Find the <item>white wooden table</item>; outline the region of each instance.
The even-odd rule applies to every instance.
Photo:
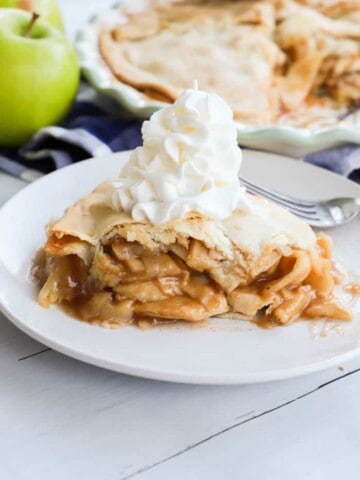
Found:
[[[45,347],[26,336],[0,315],[0,479],[9,480],[36,479],[123,480],[131,478],[138,480],[211,480],[226,479],[329,480],[341,478],[359,479],[360,463],[360,359],[314,375],[293,380],[250,386],[213,387],[178,385],[138,379],[110,372],[75,361]],[[71,38],[79,25],[98,7],[112,2],[91,0],[61,0],[61,4]],[[0,204],[22,187],[22,182],[0,174]]]

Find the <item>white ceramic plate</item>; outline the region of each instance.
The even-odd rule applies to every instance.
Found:
[[[120,11],[141,11],[149,0],[121,0],[112,8],[101,12],[79,31],[76,40],[76,46],[82,71],[92,86],[102,93],[116,100],[123,109],[142,119],[147,118],[155,111],[167,104],[150,99],[134,88],[114,78],[111,71],[101,57],[98,46],[98,30],[105,25],[110,28],[126,22],[126,17],[122,16]],[[348,116],[346,120],[331,126],[323,126],[313,125],[308,128],[300,128],[282,124],[259,126],[253,126],[238,122],[238,140],[241,145],[298,157],[324,149],[351,142],[360,144],[360,111],[352,115]]]
[[[170,381],[213,384],[242,383],[257,382],[291,377],[319,370],[335,365],[360,353],[360,307],[355,305],[355,320],[343,326],[339,334],[335,328],[330,329],[328,336],[316,338],[315,329],[322,329],[321,325],[312,328],[305,322],[288,327],[263,330],[247,322],[236,320],[211,320],[208,326],[195,328],[178,326],[142,331],[134,327],[111,330],[95,327],[68,317],[57,308],[43,309],[36,303],[36,290],[27,277],[32,258],[45,239],[44,226],[52,219],[62,215],[64,209],[93,188],[102,180],[117,174],[129,153],[121,153],[112,156],[85,161],[53,173],[28,186],[11,199],[0,211],[0,308],[12,322],[35,339],[65,354],[89,363],[128,374]],[[252,179],[300,196],[318,198],[333,195],[360,195],[359,186],[337,175],[301,162],[261,152],[245,151],[242,173]],[[333,231],[337,258],[360,274],[360,252],[358,246],[360,235],[360,220]]]

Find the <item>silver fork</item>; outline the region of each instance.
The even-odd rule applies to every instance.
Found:
[[[265,197],[287,209],[292,213],[299,217],[314,227],[323,228],[329,228],[342,225],[354,219],[360,213],[360,198],[343,197],[339,198],[334,198],[322,201],[310,201],[298,199],[269,189],[242,177],[239,177],[243,185],[246,186],[248,192]]]

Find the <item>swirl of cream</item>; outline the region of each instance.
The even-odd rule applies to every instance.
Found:
[[[241,163],[241,151],[237,144],[237,133],[231,109],[218,95],[195,90],[186,90],[174,104],[153,114],[149,121],[144,122],[142,129],[143,145],[134,150],[128,162],[121,172],[120,178],[112,182],[111,206],[116,210],[129,212],[135,221],[149,221],[154,224],[161,224],[183,217],[190,212],[198,212],[206,216],[221,219],[228,218],[236,208],[246,207],[245,188],[239,185],[238,174]]]

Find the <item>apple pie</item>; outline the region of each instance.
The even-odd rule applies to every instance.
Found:
[[[121,17],[116,27],[99,26],[99,49],[104,60],[115,78],[150,97],[171,102],[197,77],[202,90],[218,92],[231,105],[235,118],[244,123],[262,125],[285,122],[305,126],[323,118],[336,122],[341,113],[356,107],[360,99],[360,0],[327,1],[323,0],[224,0],[167,1],[161,0],[148,0],[137,5],[121,6]]]
[[[196,84],[194,89],[185,90],[173,104],[155,113],[142,125],[143,145],[134,150],[118,178],[106,181],[67,210],[63,217],[49,226],[47,242],[35,260],[34,272],[40,287],[39,302],[44,308],[57,303],[79,319],[98,324],[114,326],[135,323],[141,326],[176,320],[199,322],[209,317],[225,315],[252,319],[264,325],[288,325],[299,317],[314,318],[323,317],[349,321],[352,312],[334,295],[334,286],[338,279],[332,263],[331,244],[329,238],[321,234],[317,237],[308,225],[282,208],[262,199],[248,195],[237,179],[242,159],[231,109],[218,94],[197,91]]]
[[[322,317],[340,320],[351,320],[351,312],[332,292],[338,280],[331,258],[331,243],[328,237],[321,234],[316,237],[310,227],[283,209],[263,199],[251,197],[254,207],[248,212],[238,211],[222,222],[194,213],[182,219],[159,225],[135,221],[126,213],[114,213],[106,201],[109,185],[106,181],[89,195],[67,210],[65,216],[48,227],[48,241],[36,257],[34,271],[40,287],[39,302],[44,308],[54,304],[61,305],[74,316],[88,322],[106,326],[117,326],[133,323],[143,325],[175,320],[197,322],[213,316],[225,315],[255,320],[262,325],[288,325],[301,316],[310,319]]]

